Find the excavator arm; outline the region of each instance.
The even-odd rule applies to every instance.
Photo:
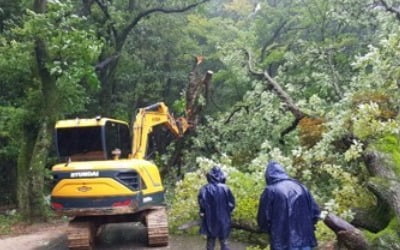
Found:
[[[136,117],[133,127],[133,132],[132,153],[131,158],[140,159],[145,159],[148,142],[149,134],[153,131],[153,127],[160,125],[164,125],[177,137],[182,137],[189,127],[187,120],[183,116],[176,119],[170,114],[167,106],[162,102],[157,103],[143,108],[140,108]]]

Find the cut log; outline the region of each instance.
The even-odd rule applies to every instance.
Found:
[[[344,245],[347,249],[352,250],[365,250],[370,249],[369,245],[367,241],[364,237],[360,230],[355,227],[346,221],[335,215],[330,213],[326,217],[323,222],[336,234],[338,239],[339,245]]]

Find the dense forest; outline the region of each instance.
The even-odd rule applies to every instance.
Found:
[[[52,137],[55,121],[63,118],[106,116],[131,122],[138,108],[163,100],[176,115],[183,115],[188,104],[189,85],[212,71],[212,76],[191,105],[197,108],[192,130],[186,137],[170,144],[153,158],[161,170],[167,187],[170,227],[177,232],[180,225],[198,218],[197,191],[206,181],[203,174],[214,165],[219,165],[228,175],[227,183],[236,197],[237,205],[233,215],[236,223],[247,228],[256,228],[255,220],[259,197],[265,186],[264,171],[268,160],[276,160],[286,167],[289,174],[303,182],[311,191],[322,208],[350,223],[336,234],[320,221],[317,227],[317,235],[320,245],[335,241],[344,249],[400,249],[400,41],[400,0],[229,0],[85,0],[79,1],[39,0],[0,0],[0,172],[0,204],[17,208],[19,216],[29,219],[43,220],[50,216],[48,198],[51,186],[50,168],[56,161]],[[247,238],[264,248],[266,236],[247,231],[234,231],[234,236]],[[349,243],[350,234],[356,234],[363,242],[356,246]],[[188,231],[197,234],[197,227]]]

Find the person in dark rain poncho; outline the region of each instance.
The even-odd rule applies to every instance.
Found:
[[[215,246],[216,238],[218,238],[220,242],[221,250],[229,250],[227,240],[229,236],[231,228],[231,214],[235,206],[235,199],[227,185],[224,184],[226,179],[225,175],[220,168],[215,166],[206,175],[208,183],[201,188],[198,195],[198,199],[200,210],[200,215],[202,219],[200,230],[200,233],[207,236],[207,250],[213,250]]]
[[[296,180],[289,177],[279,163],[272,161],[268,163],[265,175],[266,181],[268,185],[262,194],[260,200],[257,219],[261,231],[266,232],[270,235],[271,250],[309,250],[318,245],[314,234],[315,226],[319,218],[320,210],[310,193],[305,186]]]

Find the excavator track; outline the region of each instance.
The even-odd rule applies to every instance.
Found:
[[[67,231],[68,243],[68,248],[72,250],[89,250],[93,249],[94,238],[95,234],[95,227],[93,223],[87,221],[83,222],[79,221],[70,221],[68,227]]]
[[[148,240],[148,245],[151,246],[164,246],[168,245],[168,238],[169,240],[168,231],[168,225],[167,216],[165,208],[158,208],[160,209],[153,210],[149,212],[146,216],[146,220]]]

